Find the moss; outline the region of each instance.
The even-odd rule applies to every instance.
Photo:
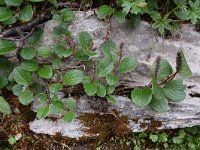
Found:
[[[88,134],[93,134],[100,138],[101,139],[109,138],[113,136],[118,136],[120,137],[128,135],[132,132],[131,131],[128,127],[129,122],[127,116],[119,116],[119,113],[115,110],[113,111],[105,114],[93,113],[86,113],[78,117],[79,120],[83,123],[85,128],[84,131],[85,132]]]

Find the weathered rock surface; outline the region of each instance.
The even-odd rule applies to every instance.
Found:
[[[124,123],[120,120],[119,116],[127,116],[128,118],[127,129],[133,132],[140,132],[146,130],[151,130],[170,129],[194,126],[195,125],[200,125],[200,34],[194,31],[193,27],[189,25],[183,25],[181,29],[178,32],[179,38],[174,39],[173,37],[168,39],[163,39],[155,35],[155,32],[152,30],[151,25],[143,21],[139,29],[135,30],[129,21],[123,24],[118,24],[112,21],[112,29],[109,37],[119,45],[122,41],[125,45],[124,50],[124,55],[131,55],[137,58],[142,63],[141,67],[137,67],[136,72],[131,73],[123,77],[122,81],[126,82],[132,86],[146,85],[150,82],[149,73],[149,65],[159,56],[166,59],[175,67],[176,57],[176,53],[181,47],[183,50],[189,65],[193,73],[193,77],[190,79],[185,79],[184,82],[187,87],[187,97],[182,103],[170,103],[170,110],[166,113],[158,113],[148,108],[141,108],[134,106],[131,100],[125,97],[116,97],[117,103],[113,105],[109,105],[106,112],[99,112],[91,107],[90,99],[86,97],[82,97],[78,100],[76,112],[77,118],[73,123],[65,123],[60,119],[54,122],[48,119],[36,120],[30,123],[30,129],[35,132],[40,133],[44,133],[53,135],[57,132],[61,132],[65,136],[73,138],[79,138],[83,136],[94,137],[92,136],[97,136],[102,133],[98,133],[93,134],[85,132],[88,128],[83,121],[78,118],[83,115],[86,113],[93,113],[108,114],[113,114],[114,118],[119,120],[119,124]],[[77,19],[71,27],[73,35],[75,36],[82,31],[87,31],[94,37],[94,46],[99,50],[108,29],[109,29],[109,25],[102,21],[97,20],[91,11],[87,12],[76,12]],[[50,45],[50,46],[54,45],[54,41],[52,37],[52,29],[56,24],[52,21],[48,21],[45,26],[45,34],[41,44]],[[120,112],[118,117],[113,111],[114,111]],[[152,56],[148,59],[149,54]]]

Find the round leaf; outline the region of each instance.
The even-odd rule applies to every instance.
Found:
[[[11,114],[11,110],[9,105],[7,101],[1,96],[0,97],[0,112],[8,115]]]
[[[63,84],[59,83],[54,83],[56,84],[51,84],[49,87],[49,91],[52,93],[56,93],[63,88]]]
[[[172,74],[173,71],[171,66],[167,60],[166,59],[162,59],[161,58],[160,63],[157,75],[157,79],[158,81],[163,80],[168,76]],[[152,66],[151,71],[151,75],[154,79],[155,78],[156,66],[157,66],[156,61],[155,61]]]
[[[12,87],[12,91],[14,95],[19,96],[20,92],[23,90],[24,86],[19,84],[16,84],[16,85]]]
[[[125,73],[133,71],[136,67],[138,63],[137,59],[134,58],[130,56],[131,57],[127,57],[123,59],[122,60],[119,65],[119,69],[120,73]]]
[[[103,5],[98,9],[97,13],[97,17],[100,19],[102,19],[106,17],[111,15],[115,10],[115,9],[107,5]]]
[[[14,6],[20,6],[22,2],[22,0],[5,0],[5,2],[7,5]]]
[[[36,50],[33,48],[23,48],[21,52],[22,59],[23,58],[27,60],[30,60],[34,58],[36,54]]]
[[[101,97],[105,97],[106,95],[106,87],[100,83],[98,83],[97,86],[97,90],[96,94]]]
[[[64,79],[64,84],[69,85],[75,85],[81,83],[83,79],[83,72],[79,70],[74,70],[76,69],[72,70],[71,70],[66,73],[65,72]]]
[[[72,53],[72,49],[69,49],[68,47],[68,49],[63,46],[64,45],[56,44],[55,47],[55,53],[56,53],[58,57],[69,57]]]
[[[184,93],[185,87],[183,84],[183,81],[179,80],[173,80],[171,81],[166,84],[165,83],[164,90],[165,94],[167,97],[168,98],[172,101],[175,102],[179,102],[185,99],[186,95],[185,91]]]
[[[99,77],[104,77],[111,72],[112,72],[112,71],[114,67],[114,62],[111,60],[107,58],[102,58],[104,59],[98,59],[97,62],[97,72]]]
[[[95,94],[97,91],[97,83],[95,82],[88,82],[90,83],[85,83],[83,84],[84,90],[85,91],[87,95],[91,96]]]
[[[8,80],[6,76],[1,75],[0,78],[0,89],[1,89],[7,85],[8,84]]]
[[[36,94],[42,93],[44,89],[42,85],[40,83],[36,82],[32,84],[31,85],[30,87],[33,93]]]
[[[4,7],[0,7],[0,21],[5,21],[11,17],[12,17],[12,11],[8,8]]]
[[[114,75],[111,73],[106,76],[106,80],[109,85],[116,85],[118,83],[119,79],[119,77]]]
[[[152,97],[152,90],[150,88],[146,87],[142,88],[144,89],[134,89],[131,93],[131,97],[133,102],[138,106],[144,107],[148,105],[151,101]]]
[[[27,90],[20,92],[19,96],[19,100],[21,104],[26,105],[30,104],[31,103],[33,99],[33,95],[32,91],[28,90]]]
[[[63,111],[64,107],[64,103],[63,102],[59,100],[54,100],[56,101],[52,101],[52,103],[50,105],[50,111],[53,112],[61,113]]]
[[[52,49],[50,47],[46,46],[43,46],[39,48],[38,49],[37,51],[39,56],[46,57],[51,57],[53,52],[52,53]]]
[[[73,98],[69,98],[66,103],[66,107],[71,110],[75,109],[76,105],[76,100]]]
[[[31,60],[29,61],[23,61],[22,64],[23,69],[30,72],[34,72],[34,71],[38,70],[39,67],[36,61],[37,60]]]
[[[178,65],[181,65],[179,66],[178,66],[178,70],[177,71],[181,76],[186,77],[191,77],[192,75],[192,73],[190,69],[188,64],[187,63],[186,59],[182,51],[180,51],[179,54],[178,58],[179,57],[181,57],[177,59],[180,59],[177,61],[180,61]]]
[[[0,55],[7,54],[5,53],[10,53],[12,51],[16,50],[17,47],[16,46],[15,42],[11,41],[4,40],[0,40]],[[0,13],[1,15],[1,11]]]
[[[33,10],[31,5],[28,5],[26,6],[22,9],[19,17],[21,21],[22,20],[23,22],[27,22],[31,20],[33,16]]]
[[[53,73],[51,66],[47,65],[44,65],[43,67],[38,70],[38,74],[40,77],[48,79],[52,77]]]
[[[22,67],[18,67],[14,69],[13,74],[14,80],[19,84],[21,84],[25,86],[29,85],[30,81],[31,83],[32,78],[30,73],[22,69]]]
[[[36,45],[38,43],[42,36],[44,31],[42,30],[44,29],[39,29],[34,32],[33,33],[30,37],[29,35],[27,42],[31,45]]]
[[[49,111],[49,107],[47,106],[43,107],[41,107],[41,108],[37,110],[37,118],[39,119],[46,118],[48,115]]]
[[[37,96],[37,97],[40,102],[46,102],[48,98],[47,94],[43,93],[39,93]]]
[[[75,117],[75,113],[72,111],[68,111],[70,112],[66,112],[64,115],[64,119],[63,117],[64,121],[65,121],[69,123],[72,122]]]
[[[150,106],[156,111],[162,113],[166,112],[170,109],[169,108],[168,102],[166,98],[160,99],[156,99],[153,95],[152,101],[151,99]]]
[[[75,13],[71,10],[67,8],[65,8],[60,11],[60,12],[62,16],[64,21],[67,22],[76,20],[75,19]]]

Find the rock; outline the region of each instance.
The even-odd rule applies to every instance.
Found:
[[[127,83],[132,86],[143,86],[148,84],[150,80],[150,64],[159,56],[168,60],[175,69],[176,54],[179,49],[183,49],[184,54],[193,73],[193,77],[189,79],[185,79],[184,82],[187,87],[186,91],[187,95],[186,99],[180,103],[170,103],[170,110],[166,113],[158,113],[149,108],[140,108],[135,106],[129,98],[116,96],[117,104],[105,106],[106,111],[104,112],[98,110],[98,105],[96,109],[91,106],[91,102],[96,102],[84,96],[77,100],[76,118],[73,123],[65,123],[60,119],[54,122],[48,119],[36,120],[30,123],[30,129],[37,133],[43,133],[53,135],[57,132],[61,132],[63,136],[74,138],[101,136],[102,132],[88,132],[90,127],[81,119],[85,114],[90,115],[99,114],[97,118],[93,120],[98,122],[100,116],[108,117],[113,116],[113,119],[120,125],[125,124],[127,132],[137,132],[155,130],[180,128],[200,125],[200,58],[200,34],[193,29],[193,26],[184,24],[178,32],[179,38],[173,39],[173,37],[168,39],[163,39],[157,36],[149,23],[143,21],[138,29],[135,30],[132,23],[129,20],[122,24],[118,24],[112,20],[111,23],[112,27],[109,37],[116,42],[118,46],[122,41],[125,45],[123,54],[135,57],[142,63],[137,68],[135,72],[126,75],[122,77],[122,81]],[[94,46],[100,54],[101,50],[100,48],[109,27],[107,23],[99,20],[95,17],[92,11],[86,12],[77,12],[76,14],[77,18],[74,24],[70,26],[73,36],[77,36],[78,33],[82,31],[87,31],[94,37]],[[52,29],[56,24],[52,21],[46,23],[45,28],[44,37],[40,44],[52,46],[54,45],[54,41],[52,37]],[[110,130],[112,130],[115,126],[111,126]],[[111,125],[107,121],[105,124]]]

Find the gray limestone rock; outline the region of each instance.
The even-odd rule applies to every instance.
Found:
[[[184,84],[186,85],[187,97],[182,103],[170,103],[170,110],[166,113],[158,113],[149,108],[140,108],[135,106],[131,100],[125,97],[116,96],[117,103],[113,105],[108,105],[105,112],[99,111],[95,109],[91,106],[91,101],[95,102],[89,98],[84,96],[77,100],[76,118],[73,123],[66,123],[59,119],[55,122],[47,119],[37,120],[30,123],[30,129],[37,133],[43,133],[53,135],[57,132],[61,132],[65,136],[73,138],[79,138],[83,136],[89,137],[98,136],[98,134],[95,135],[84,132],[87,127],[85,127],[83,122],[79,118],[79,116],[89,113],[111,114],[115,110],[119,112],[119,116],[128,116],[128,121],[127,126],[130,131],[135,132],[139,132],[147,130],[153,130],[170,129],[194,126],[195,125],[200,125],[200,34],[193,29],[193,26],[184,24],[178,32],[177,30],[177,36],[166,39],[160,38],[152,28],[150,24],[146,22],[142,22],[140,27],[135,30],[132,23],[129,20],[122,24],[119,24],[111,20],[111,31],[109,38],[115,41],[119,47],[120,42],[124,42],[124,55],[130,55],[137,58],[141,64],[137,68],[135,72],[126,75],[122,77],[122,81],[127,83],[132,86],[147,85],[150,80],[150,64],[159,56],[168,60],[175,69],[176,54],[179,49],[183,49],[184,54],[193,73],[193,77],[189,79],[184,79]],[[82,31],[87,31],[93,36],[94,42],[94,46],[99,53],[101,53],[101,45],[103,42],[107,32],[110,27],[108,23],[98,20],[94,15],[92,11],[86,12],[76,12],[77,20],[70,26],[73,36],[77,36],[78,33]],[[53,21],[46,22],[44,36],[40,45],[45,44],[45,45],[54,46],[54,41],[52,35],[52,28],[57,24]]]

